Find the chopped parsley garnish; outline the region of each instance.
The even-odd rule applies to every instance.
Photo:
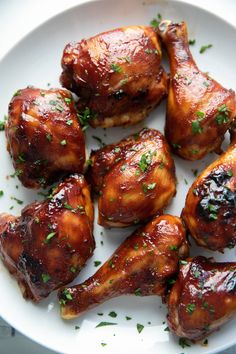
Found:
[[[52,135],[48,133],[46,134],[46,138],[50,143],[52,140]]]
[[[115,148],[113,149],[115,153],[119,153],[121,151],[120,147],[116,146],[117,147],[113,147]]]
[[[155,189],[156,185],[156,183],[149,183],[151,184],[146,185],[148,184],[143,184],[142,186],[144,193],[146,193],[150,190],[151,190]]]
[[[203,129],[200,125],[200,124],[199,120],[194,120],[191,125],[192,127],[192,132],[195,134],[200,133],[204,130]]]
[[[60,144],[60,145],[64,146],[67,145],[67,141],[65,139],[61,141]]]
[[[125,317],[127,321],[133,319],[131,317],[127,316],[125,316]]]
[[[11,175],[9,176],[13,178],[16,176],[20,176],[23,172],[24,171],[20,169],[16,169],[14,173]]]
[[[4,121],[0,121],[0,131],[3,131],[5,128],[5,122]]]
[[[191,39],[188,41],[189,45],[193,45],[197,42],[196,41],[195,39]]]
[[[188,262],[184,260],[181,260],[179,261],[180,265],[187,265],[188,263]]]
[[[44,243],[47,244],[49,243],[52,238],[56,235],[56,232],[52,232],[48,234],[45,239]]]
[[[80,326],[76,325],[75,327],[75,331],[76,330],[80,329]]]
[[[232,170],[228,170],[230,171],[227,171],[227,175],[230,177],[234,176],[233,175],[233,171]]]
[[[44,283],[47,283],[51,278],[49,274],[43,273],[41,276]]]
[[[111,311],[108,315],[113,318],[116,318],[117,317],[117,313],[113,311]]]
[[[137,325],[136,325],[138,333],[141,333],[144,328],[144,325],[137,323]]]
[[[72,267],[71,265],[70,270],[72,273],[76,273],[77,272],[77,268],[73,266]]]
[[[22,205],[23,203],[23,201],[15,197],[11,197],[11,200],[13,200],[17,202],[17,204]]]
[[[107,343],[102,342],[101,344],[103,347],[107,345]]]
[[[68,105],[72,102],[72,98],[69,98],[65,97],[64,100]]]
[[[198,120],[202,119],[201,120],[205,118],[205,113],[201,111],[196,111],[195,115],[196,113],[196,117],[197,115],[200,119]]]
[[[144,172],[146,171],[151,163],[152,159],[152,155],[151,151],[148,151],[148,152],[142,155],[139,163],[138,164],[141,171]]]
[[[199,53],[201,54],[205,52],[205,51],[213,46],[212,44],[207,44],[209,45],[204,45],[200,48]]]
[[[162,16],[159,12],[157,15],[157,18],[154,18],[150,23],[151,26],[155,28],[157,28],[159,25],[162,19]]]
[[[76,213],[79,209],[82,213],[84,211],[84,207],[80,205],[79,205],[75,208],[70,205],[66,202],[64,202],[63,205],[64,208],[69,210],[74,213]]]
[[[175,251],[179,248],[175,245],[171,245],[169,248],[170,250]]]
[[[94,266],[97,267],[101,264],[101,261],[94,261]]]
[[[117,325],[117,323],[109,322],[102,321],[102,323],[101,321],[98,325],[97,324],[95,328],[103,327],[104,326]]]
[[[191,346],[187,339],[183,338],[179,338],[179,345],[183,348],[187,347],[191,347]]]
[[[188,304],[187,303],[186,310],[189,314],[192,314],[196,308],[196,305],[192,303]]]
[[[128,165],[127,164],[123,164],[125,165],[122,165],[120,169],[121,171],[125,171]]]
[[[178,149],[182,147],[178,144],[174,143],[172,143],[173,148]]]
[[[64,289],[63,293],[62,293],[64,297],[68,300],[72,300],[73,299],[72,295],[69,291],[68,289]]]
[[[86,130],[87,129],[89,125],[88,124],[89,120],[95,118],[96,116],[96,114],[91,111],[90,108],[86,107],[83,112],[78,112],[77,115],[79,122],[82,126],[83,127],[82,130]]]
[[[66,123],[68,126],[72,125],[73,121],[72,119],[68,119],[66,122]]]
[[[122,68],[117,64],[116,63],[112,63],[111,65],[111,69],[115,72],[120,73],[122,72]]]
[[[4,191],[2,190],[0,190],[0,196],[1,198],[4,194]]]
[[[169,332],[170,330],[168,326],[163,330]]]
[[[134,290],[134,294],[137,296],[141,296],[142,294],[141,288],[138,288]]]
[[[216,121],[218,125],[228,123],[229,119],[228,114],[229,116],[229,111],[226,105],[224,104],[218,109],[218,113],[215,118]]]

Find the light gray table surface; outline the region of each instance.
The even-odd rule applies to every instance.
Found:
[[[42,0],[38,1],[32,0],[0,0],[0,60],[7,51],[11,48],[25,35],[40,24],[54,15],[77,4],[84,2],[86,0]],[[22,354],[52,354],[56,353],[37,344],[16,331],[0,317],[0,354],[9,354],[13,353]],[[236,21],[236,0],[185,0],[186,2],[195,4],[213,12],[218,15],[224,18],[235,25]],[[236,346],[234,346],[219,354],[236,354]]]

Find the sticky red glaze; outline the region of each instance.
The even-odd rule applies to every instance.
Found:
[[[44,90],[37,88],[30,87],[18,91],[13,97],[9,106],[9,117],[5,128],[9,152],[10,152],[18,176],[25,187],[34,188],[44,187],[59,179],[64,174],[74,172],[82,172],[85,159],[85,142],[83,133],[77,119],[75,106],[70,92],[62,89],[56,89]]]
[[[227,90],[214,80],[206,73],[201,72],[197,66],[189,50],[187,29],[185,22],[177,23],[172,23],[168,21],[163,21],[159,27],[159,33],[167,50],[170,63],[170,82],[167,106],[165,133],[168,141],[177,155],[189,160],[197,160],[202,158],[208,153],[212,151],[220,152],[220,147],[225,133],[234,119],[236,112],[235,94],[233,90]],[[226,114],[220,111],[226,107]]]
[[[175,332],[178,336],[194,340],[198,340],[202,339],[219,328],[219,327],[230,319],[236,310],[236,263],[216,263],[204,257],[196,257],[192,259],[189,259],[186,265],[181,266],[178,278],[171,291],[168,301],[168,324],[171,330]]]
[[[64,50],[62,60],[62,65],[63,71],[60,79],[63,86],[73,91],[80,97],[79,106],[81,110],[88,106],[95,115],[89,122],[93,127],[100,126],[104,127],[134,124],[146,117],[150,110],[154,108],[167,93],[167,76],[160,64],[162,54],[160,44],[156,34],[151,27],[141,26],[129,26],[108,31],[77,43],[69,43]]]
[[[224,154],[223,154],[200,174],[194,182],[187,195],[185,206],[182,213],[182,216],[191,234],[199,245],[214,250],[222,251],[226,247],[234,247],[236,243],[236,177],[236,146],[234,142]]]
[[[61,314],[63,318],[70,319],[80,315],[89,309],[111,298],[124,294],[133,294],[142,296],[153,295],[163,295],[166,290],[168,280],[175,275],[178,270],[179,258],[186,258],[189,250],[185,235],[185,230],[181,221],[178,217],[167,215],[156,217],[144,227],[137,230],[121,244],[121,245],[93,276],[81,284],[63,289],[59,293],[59,298],[61,305]]]
[[[175,194],[176,188],[175,169],[168,145],[163,136],[159,131],[152,129],[143,129],[142,131],[123,140],[116,144],[109,145],[91,153],[91,165],[88,170],[87,177],[95,191],[100,193],[98,204],[99,214],[98,221],[100,225],[112,227],[123,227],[144,221],[161,211],[169,202]]]
[[[48,296],[54,290],[72,281],[78,274],[88,258],[91,256],[95,246],[93,235],[93,206],[90,197],[90,192],[87,183],[82,175],[72,175],[57,186],[50,197],[43,202],[34,203],[24,208],[20,217],[13,217],[12,215],[0,214],[0,254],[6,267],[13,275],[17,280],[22,291],[24,297],[33,301],[38,301]],[[51,238],[47,238],[51,233]]]

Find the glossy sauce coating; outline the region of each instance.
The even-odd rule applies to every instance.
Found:
[[[60,79],[62,86],[76,93],[79,97],[78,106],[82,113],[87,107],[94,113],[89,122],[93,127],[101,126],[106,127],[135,124],[145,118],[148,114],[160,101],[167,94],[167,76],[160,63],[162,55],[161,49],[158,37],[151,27],[141,26],[130,26],[116,29],[102,33],[88,39],[84,39],[80,42],[76,43],[69,43],[64,50],[62,60],[62,65],[63,71]]]
[[[185,230],[181,221],[178,217],[167,215],[156,217],[144,227],[137,230],[120,245],[120,246],[95,274],[83,283],[75,286],[65,288],[59,291],[59,299],[61,306],[61,316],[65,319],[71,319],[80,315],[89,309],[111,298],[126,294],[130,294],[138,296],[157,295],[163,295],[166,291],[168,280],[177,273],[179,265],[179,258],[187,258],[189,249],[185,234]]]
[[[176,154],[188,160],[197,160],[202,158],[208,153],[212,151],[219,152],[225,133],[231,124],[236,114],[235,94],[233,90],[227,90],[214,80],[206,73],[200,71],[195,62],[189,49],[187,29],[185,22],[177,23],[173,23],[169,21],[163,21],[159,26],[158,32],[162,39],[168,53],[170,65],[170,81],[167,106],[165,133],[166,137]]]
[[[199,245],[214,250],[222,251],[226,247],[233,248],[236,243],[236,145],[235,142],[220,157],[209,166],[199,175],[190,188],[186,198],[185,206],[182,213],[182,217],[191,234]]]
[[[36,202],[28,206],[23,209],[20,217],[16,217],[6,214],[0,214],[0,255],[6,267],[9,271],[17,280],[24,297],[36,302],[48,296],[54,290],[72,281],[78,274],[88,258],[91,256],[95,246],[93,235],[93,206],[90,197],[90,192],[87,183],[82,175],[72,175],[57,186],[45,202]]]
[[[163,136],[159,131],[152,129],[143,129],[140,132],[125,139],[116,144],[109,145],[91,153],[91,165],[88,170],[87,177],[95,191],[99,193],[98,206],[99,211],[98,222],[101,225],[107,227],[124,227],[144,221],[162,211],[170,201],[175,194],[176,190],[176,183],[174,162],[171,156],[169,148]]]
[[[188,260],[185,265],[181,266],[178,278],[171,291],[168,301],[168,324],[171,330],[175,332],[178,336],[194,340],[199,340],[204,338],[219,328],[223,324],[229,320],[235,312],[236,308],[236,263],[216,263],[204,257],[199,256]]]
[[[5,127],[8,147],[10,153],[16,170],[16,174],[26,188],[37,188],[44,187],[51,184],[65,174],[77,172],[82,172],[85,160],[85,142],[82,130],[77,120],[76,110],[73,99],[69,91],[62,89],[56,89],[44,90],[32,87],[17,91],[13,97],[9,105],[9,117]]]

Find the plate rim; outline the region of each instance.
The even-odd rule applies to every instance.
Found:
[[[16,49],[21,46],[22,43],[35,33],[52,21],[56,21],[61,16],[79,8],[82,8],[88,6],[92,7],[99,3],[99,2],[104,3],[108,1],[111,2],[116,0],[82,0],[84,2],[70,6],[64,10],[60,11],[54,15],[50,16],[50,17],[32,29],[24,35],[6,51],[3,55],[0,60],[0,67],[3,63],[12,52]],[[162,0],[154,0],[149,4],[152,5],[165,4],[167,7],[169,2],[173,5],[178,4],[184,5],[195,10],[201,11],[210,16],[225,23],[225,24],[229,26],[236,32],[236,23],[234,24],[228,20],[213,12],[208,9],[206,9],[200,5],[190,3],[184,0],[168,0],[163,2]],[[20,333],[33,342],[38,344],[45,348],[55,352],[59,354],[68,354],[68,352],[61,351],[45,343],[39,339],[36,339],[29,336],[28,332],[26,332],[22,329],[17,326],[13,325],[8,321],[7,316],[0,314],[0,315],[6,322]],[[232,342],[224,344],[215,349],[210,349],[203,354],[216,354],[229,348],[236,345],[236,339],[232,344]],[[142,0],[133,0],[139,3],[142,5]],[[144,0],[144,7],[149,5],[148,0],[146,4]],[[10,277],[16,281],[14,277],[9,274]]]

